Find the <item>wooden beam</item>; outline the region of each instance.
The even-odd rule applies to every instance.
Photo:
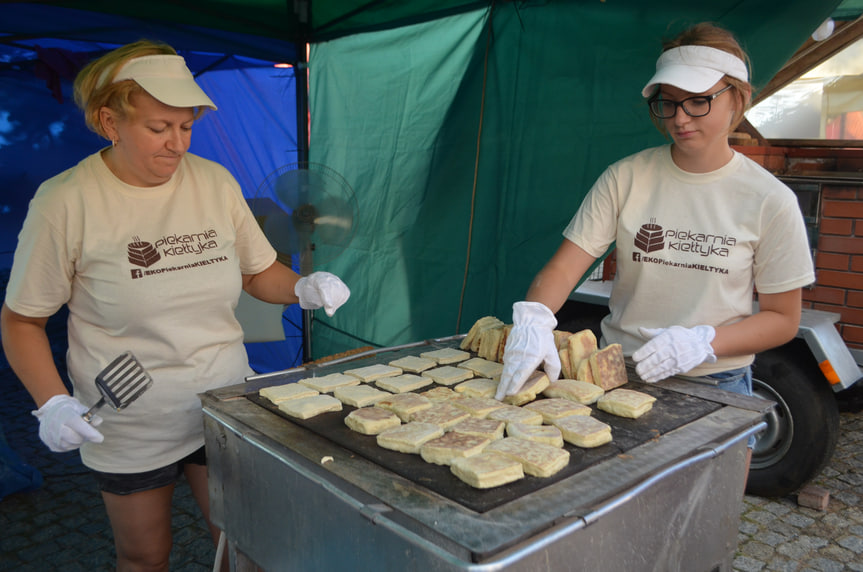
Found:
[[[764,87],[757,94],[753,100],[753,106],[768,97],[857,40],[863,37],[863,16],[849,22],[837,22],[833,34],[828,38],[820,42],[815,42],[810,38]]]

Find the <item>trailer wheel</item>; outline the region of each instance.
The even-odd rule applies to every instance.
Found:
[[[753,391],[756,396],[774,401],[778,404],[766,415],[767,428],[759,434],[754,448],[747,485],[747,493],[759,496],[778,497],[787,495],[797,490],[818,474],[832,457],[839,435],[839,413],[833,392],[802,340],[794,340],[784,346],[758,354],[753,365]]]

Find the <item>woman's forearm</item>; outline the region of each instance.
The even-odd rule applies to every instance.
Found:
[[[28,391],[38,408],[54,395],[69,393],[55,365],[45,328],[48,318],[30,318],[14,312],[4,304],[0,313],[0,332],[4,352],[14,372]]]
[[[525,299],[529,301],[540,302],[556,313],[563,305],[576,285],[595,259],[585,251],[570,241],[565,239],[551,259],[536,276],[530,286]]]
[[[793,339],[798,329],[801,312],[801,290],[797,289],[788,292],[759,296],[759,311],[752,315],[736,323],[716,328],[716,335],[711,344],[717,356],[728,356],[758,353],[781,345]]]
[[[301,277],[288,267],[277,261],[257,275],[243,275],[243,289],[255,298],[274,304],[293,304],[299,301],[294,290],[296,283]]]

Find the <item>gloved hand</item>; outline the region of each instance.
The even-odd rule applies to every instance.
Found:
[[[550,380],[556,380],[559,376],[561,368],[560,359],[552,331],[557,326],[557,321],[550,309],[541,303],[523,301],[513,304],[513,327],[507,339],[503,359],[503,368],[495,399],[501,400],[507,395],[516,394],[522,387],[530,375],[542,364],[544,369]]]
[[[700,325],[692,328],[677,326],[653,329],[640,327],[639,332],[650,340],[633,353],[632,358],[637,362],[636,371],[644,381],[652,383],[679,373],[684,373],[703,363],[714,363],[717,359],[710,344],[715,336],[715,329],[708,325]]]
[[[93,415],[90,424],[83,420],[82,415],[90,409],[73,397],[65,394],[59,394],[52,397],[37,410],[31,413],[40,420],[39,437],[53,452],[67,452],[78,448],[86,441],[101,443],[105,437],[94,427],[102,423],[102,418],[97,415]]]
[[[307,276],[300,278],[295,286],[294,291],[299,299],[299,303],[302,309],[311,310],[323,307],[327,315],[332,317],[336,310],[346,302],[350,296],[350,289],[336,276],[327,272],[315,272]]]

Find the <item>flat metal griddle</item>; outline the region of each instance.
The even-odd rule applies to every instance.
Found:
[[[548,478],[527,476],[519,481],[490,489],[476,489],[461,481],[451,473],[449,467],[427,463],[418,455],[398,452],[378,447],[375,437],[354,432],[345,425],[344,419],[355,407],[345,405],[342,411],[325,413],[306,420],[290,417],[256,391],[245,395],[247,399],[294,424],[301,426],[382,467],[480,514],[571,476],[608,458],[623,454],[640,445],[694,421],[720,408],[721,404],[693,396],[638,382],[630,382],[623,387],[653,395],[657,400],[650,411],[638,419],[630,419],[611,415],[592,406],[592,416],[612,426],[612,442],[596,448],[584,449],[566,443],[564,448],[571,453],[569,464],[563,470]],[[341,369],[358,367],[352,364]]]

